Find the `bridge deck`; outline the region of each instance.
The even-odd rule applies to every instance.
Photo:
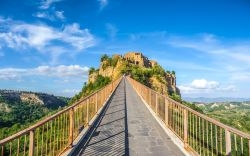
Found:
[[[149,111],[143,103],[140,98],[127,80],[123,80],[114,94],[104,111],[100,116],[98,120],[95,124],[93,128],[82,142],[78,148],[73,155],[105,155],[109,156],[114,155],[155,155],[159,156],[161,155],[178,156],[183,154],[179,149],[170,139],[153,117]]]

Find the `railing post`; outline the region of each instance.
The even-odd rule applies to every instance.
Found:
[[[249,147],[248,148],[249,152],[249,156],[250,156],[250,138],[248,141],[248,145]]]
[[[113,83],[115,82],[112,81],[111,83],[112,87],[112,91],[110,92],[112,92],[114,88]]]
[[[89,126],[89,99],[87,99],[87,118],[86,116],[87,120],[86,118],[87,122],[87,126]]]
[[[184,110],[184,148],[187,149],[188,145],[188,112],[185,108]]]
[[[158,95],[159,94],[155,93],[156,97],[156,107],[155,105],[156,109],[156,113],[158,116]]]
[[[73,142],[74,138],[73,140],[74,134],[74,108],[71,108],[69,114],[69,125],[70,123],[69,128],[69,146],[72,147],[73,146]]]
[[[151,98],[152,93],[151,95],[151,88],[149,91],[150,96],[149,94],[149,103],[150,107],[152,104],[152,98],[151,100],[152,96]]]
[[[98,91],[96,94],[96,98],[95,109],[97,113],[98,110]]]
[[[231,156],[231,136],[230,131],[226,130],[225,129],[225,134],[226,148],[226,156]]]
[[[165,99],[165,122],[168,127],[168,101],[166,97]]]
[[[35,130],[31,130],[30,132],[29,139],[29,156],[33,156],[34,154],[35,139]]]

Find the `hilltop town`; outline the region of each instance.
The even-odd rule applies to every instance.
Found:
[[[123,74],[127,74],[131,76],[139,81],[143,83],[144,82],[150,87],[166,95],[171,95],[173,94],[180,95],[180,91],[179,90],[176,86],[176,76],[174,71],[170,72],[163,69],[156,61],[152,60],[150,60],[140,52],[129,52],[124,55],[121,55],[115,54],[111,57],[107,56],[108,55],[103,55],[101,59],[100,65],[98,69],[94,69],[92,68],[89,73],[89,78],[88,83],[94,83],[99,75],[100,75],[104,77],[108,77],[112,80],[116,79],[122,75]]]

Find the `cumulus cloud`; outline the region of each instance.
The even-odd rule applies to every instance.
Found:
[[[63,65],[58,65],[60,66],[39,66],[35,68],[0,68],[0,80],[17,80],[23,77],[30,76],[41,76],[50,77],[61,78],[80,77],[87,76],[89,68],[88,67],[84,67],[77,65],[71,65],[67,66]]]
[[[205,79],[196,79],[192,81],[191,86],[197,89],[214,89],[218,87],[219,86],[219,82],[215,81],[209,81]]]
[[[194,79],[191,83],[186,85],[182,85],[178,86],[182,93],[187,94],[205,93],[213,92],[218,91],[235,91],[236,89],[237,88],[233,85],[229,85],[225,86],[220,85],[220,83],[216,81],[211,81],[204,79]]]

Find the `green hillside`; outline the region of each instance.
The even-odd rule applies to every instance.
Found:
[[[205,114],[220,121],[225,124],[233,127],[240,130],[245,132],[250,133],[250,102],[218,102],[216,103],[212,103],[206,104],[196,103],[196,107],[197,106],[203,110]]]
[[[42,93],[28,92],[22,91],[4,90],[0,90],[0,139],[1,139],[21,130],[36,122],[46,116],[50,114],[52,114],[66,106],[69,99],[67,98],[62,97],[58,97],[51,95]]]

